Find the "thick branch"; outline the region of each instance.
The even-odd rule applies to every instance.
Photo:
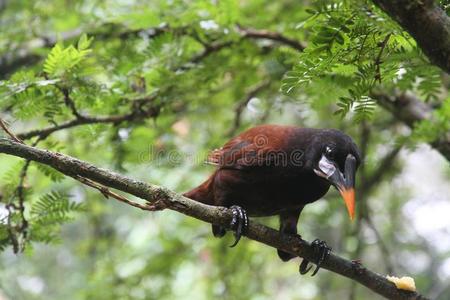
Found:
[[[15,142],[9,139],[0,138],[0,152],[35,161],[48,165],[68,176],[75,178],[83,177],[107,186],[133,195],[151,202],[163,202],[168,208],[206,222],[228,227],[232,216],[230,211],[223,207],[210,206],[191,200],[165,188],[135,180],[124,176],[59,153],[39,149]],[[361,265],[350,261],[331,253],[321,267],[329,270],[354,280],[383,296],[390,299],[427,299],[417,293],[403,291],[398,289],[384,277],[365,268]],[[265,244],[305,258],[314,261],[314,254],[308,243],[296,235],[280,235],[278,231],[251,221],[246,233],[247,237]]]
[[[414,95],[410,93],[392,93],[392,95],[380,92],[373,92],[371,96],[378,101],[379,104],[389,111],[398,119],[412,128],[415,123],[425,120],[431,119],[433,114],[433,108],[419,99]],[[429,144],[438,151],[450,162],[450,132],[448,132],[438,139]]]
[[[431,61],[445,71],[450,73],[450,19],[442,9],[432,0],[373,0],[373,2],[381,8],[402,26],[407,31],[408,31]]]

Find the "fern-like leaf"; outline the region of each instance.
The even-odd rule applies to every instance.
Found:
[[[52,180],[52,181],[56,182],[60,182],[61,181],[65,178],[63,174],[62,174],[56,170],[48,166],[43,164],[37,163],[37,169]]]

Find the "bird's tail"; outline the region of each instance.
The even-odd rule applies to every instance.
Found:
[[[197,201],[205,204],[212,205],[214,204],[214,193],[212,185],[214,178],[214,174],[210,177],[204,182],[197,187],[183,194],[183,196],[184,196]]]

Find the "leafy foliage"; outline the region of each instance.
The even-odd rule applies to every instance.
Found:
[[[301,24],[302,28],[309,29],[311,34],[311,44],[306,51],[299,56],[299,63],[293,66],[293,71],[287,72],[282,82],[281,90],[288,95],[294,92],[294,88],[300,88],[312,83],[317,84],[323,78],[327,76],[345,76],[355,83],[348,90],[348,95],[339,97],[338,108],[335,113],[343,117],[353,110],[356,121],[367,120],[373,116],[376,103],[371,97],[372,90],[380,86],[390,89],[395,86],[407,89],[404,83],[414,84],[414,88],[427,100],[436,99],[441,85],[439,69],[429,65],[415,45],[415,41],[394,25],[388,26],[388,17],[373,5],[363,2],[356,4],[352,1],[344,2],[320,1],[306,11],[311,15]],[[346,82],[342,88],[346,88]],[[403,80],[403,84],[398,82]]]
[[[30,230],[30,239],[34,241],[39,241],[47,243],[58,239],[60,226],[65,223],[72,220],[74,213],[83,212],[85,209],[83,204],[70,201],[68,195],[55,191],[53,191],[42,196],[31,206],[30,219],[33,225]]]
[[[42,164],[37,164],[37,166],[38,170],[42,172],[43,174],[47,176],[54,182],[59,182],[63,180],[65,178],[63,174],[62,174],[56,170],[46,165]]]
[[[70,74],[80,76],[88,74],[88,69],[85,61],[91,51],[89,48],[93,39],[86,36],[88,35],[82,35],[78,43],[76,49],[72,44],[65,48],[61,44],[57,44],[53,47],[44,63],[43,68],[44,72],[48,74],[51,77],[62,77],[67,76]]]

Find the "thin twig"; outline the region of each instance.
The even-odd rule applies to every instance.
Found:
[[[3,120],[0,117],[0,125],[5,132],[15,141],[23,144],[24,142],[11,132]]]
[[[66,106],[70,109],[72,113],[76,118],[77,119],[84,119],[85,117],[81,114],[80,114],[76,108],[75,103],[71,97],[70,96],[70,92],[68,88],[66,87],[62,87],[58,85],[57,84],[57,88],[60,90],[64,97],[64,102]]]
[[[377,170],[374,170],[364,183],[360,184],[366,195],[371,193],[373,188],[377,185],[388,172],[387,171],[393,167],[395,161],[399,154],[402,147],[401,145],[397,145],[385,155],[378,164]]]
[[[382,237],[375,225],[373,221],[369,215],[365,215],[363,218],[366,223],[373,232],[375,235],[377,239],[377,244],[382,254],[382,256],[384,260],[387,272],[391,274],[394,274],[395,270],[394,262],[393,262],[391,257],[390,252],[387,246],[384,242]]]
[[[376,71],[375,77],[375,81],[378,80],[380,84],[382,80],[381,75],[380,67],[382,62],[381,59],[382,54],[384,50],[391,35],[391,33],[390,33],[388,34],[387,34],[383,41],[379,44],[380,50],[375,60],[375,69],[376,67],[375,73]]]
[[[266,30],[258,30],[249,28],[245,28],[238,26],[238,30],[241,34],[244,37],[256,39],[266,39],[278,42],[289,46],[299,51],[302,51],[307,47],[297,40],[287,37],[282,34],[277,32],[273,32]]]
[[[10,203],[9,203],[5,205],[6,210],[7,208],[8,213],[6,217],[7,223],[7,230],[9,238],[13,247],[13,251],[16,255],[20,250],[20,247],[19,242],[15,233],[13,229],[12,222],[11,224],[13,212],[15,208],[14,204]]]
[[[366,214],[368,209],[367,197],[365,191],[364,184],[367,179],[367,167],[365,162],[367,155],[369,145],[371,138],[371,131],[366,121],[363,121],[360,128],[360,137],[359,142],[360,148],[360,152],[362,159],[362,163],[359,169],[360,179],[358,189],[357,191],[358,195],[364,195],[365,199],[363,201],[359,201],[359,205],[357,207],[357,217],[356,221],[357,223],[351,236],[356,236],[357,245],[355,249],[352,254],[352,256],[359,259],[363,253],[365,244],[361,238],[362,233],[362,229],[361,224],[362,216]],[[356,282],[352,281],[350,286],[349,293],[349,300],[352,300],[356,299],[356,290],[357,286]]]
[[[361,44],[360,48],[356,57],[356,60],[359,64],[361,59],[363,48],[364,50],[365,43],[370,33],[371,35],[372,31],[369,31],[364,37]]]
[[[115,124],[119,124],[123,122],[130,122],[148,118],[152,118],[157,117],[160,111],[160,105],[155,105],[144,108],[145,104],[150,103],[152,104],[157,95],[155,95],[139,100],[132,101],[132,105],[131,112],[121,115],[116,115],[100,117],[95,117],[84,115],[80,118],[76,118],[58,125],[36,130],[33,130],[18,134],[19,137],[23,139],[29,139],[36,136],[42,139],[57,131],[82,125],[95,124],[103,124],[108,123]]]
[[[15,211],[19,209],[22,213],[24,210],[22,205],[17,206],[13,201],[14,198],[12,197],[5,206],[8,212],[7,217],[6,215],[7,221],[7,229],[9,237],[13,246],[13,252],[17,254],[20,250],[20,244],[16,234],[13,229],[12,222],[12,217]],[[0,125],[2,128],[7,134],[9,136],[15,141],[21,144],[24,144],[23,141],[16,137],[14,133],[10,131],[8,127],[3,120],[3,119],[0,118]]]
[[[237,106],[235,108],[235,115],[233,125],[230,129],[226,134],[228,136],[233,136],[239,128],[241,124],[241,119],[243,111],[250,101],[253,98],[263,90],[269,86],[270,86],[270,80],[263,80],[263,81],[256,85],[250,88],[243,99],[242,100],[238,102]]]
[[[137,208],[147,211],[155,211],[162,210],[166,207],[160,201],[156,206],[156,203],[149,204],[143,205],[132,201],[112,191],[106,187],[91,180],[81,176],[74,176],[73,178],[77,180],[86,185],[98,190],[107,198],[111,197],[119,201]]]
[[[19,210],[21,219],[21,224],[19,228],[20,232],[22,235],[22,241],[20,247],[20,251],[23,252],[25,248],[26,242],[28,235],[28,221],[25,216],[25,195],[24,191],[25,187],[25,179],[27,175],[28,170],[32,160],[27,159],[20,173],[19,178],[19,182],[16,191],[19,203],[19,205],[14,207],[17,210]],[[43,139],[39,138],[32,143],[33,148]]]
[[[24,191],[25,187],[24,184],[26,175],[31,162],[32,161],[27,159],[23,167],[19,176],[19,183],[16,189],[19,205],[18,204],[18,209],[20,214],[21,222],[19,229],[22,236],[22,241],[20,247],[20,251],[22,252],[25,248],[26,242],[28,235],[28,221],[25,216],[25,195]]]
[[[203,51],[198,54],[193,56],[189,61],[188,63],[184,64],[177,69],[180,70],[188,70],[192,68],[192,65],[196,64],[203,60],[212,54],[232,45],[233,45],[234,41],[229,41],[225,42],[217,42],[212,44],[206,45],[204,47]]]

